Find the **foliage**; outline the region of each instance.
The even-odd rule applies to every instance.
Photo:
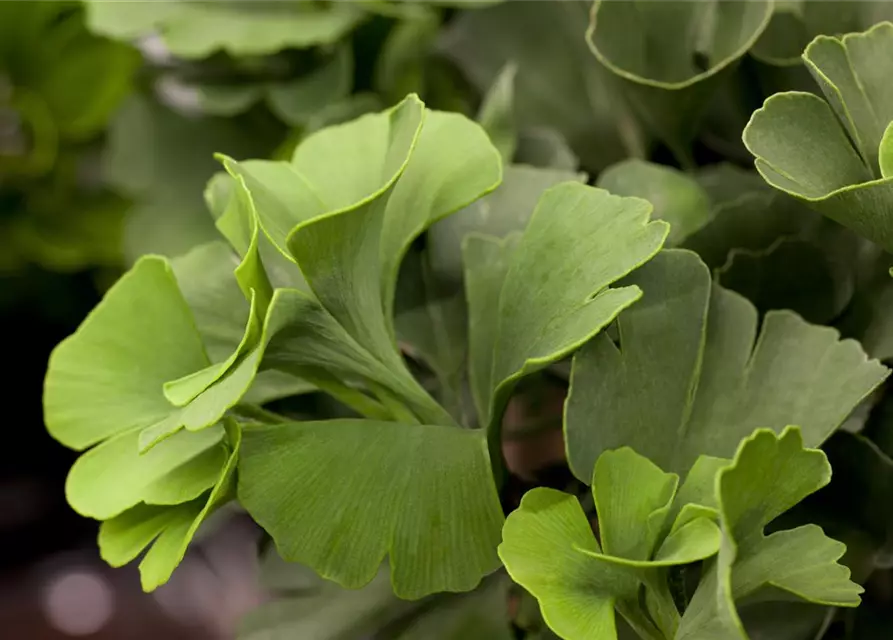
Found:
[[[131,265],[48,362],[43,416],[51,436],[81,454],[70,471],[65,493],[76,512],[99,521],[99,552],[114,567],[138,559],[146,591],[167,582],[205,520],[227,504],[238,504],[264,531],[262,570],[276,599],[245,619],[244,638],[644,638],[648,640],[863,639],[890,624],[888,592],[893,541],[893,426],[885,363],[893,356],[890,194],[893,100],[886,82],[893,37],[888,8],[871,2],[770,1],[646,2],[226,2],[112,3],[90,0],[70,18],[109,68],[89,76],[98,88],[80,101],[66,97],[80,58],[48,52],[59,23],[47,9],[8,3],[14,21],[46,35],[2,41],[7,60],[45,60],[11,76],[18,95],[40,96],[66,145],[101,138],[103,191],[130,199],[126,220],[75,265]],[[36,128],[32,153],[9,164],[23,175],[41,160]],[[136,70],[135,39],[144,55],[138,84]],[[40,179],[60,170],[44,163]]]

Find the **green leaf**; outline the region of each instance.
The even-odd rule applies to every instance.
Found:
[[[440,27],[440,15],[426,6],[417,5],[406,5],[407,10],[400,21],[393,27],[384,42],[375,65],[373,81],[374,89],[388,102],[400,100],[404,96],[415,91],[420,91],[425,85],[426,66]]]
[[[646,593],[664,578],[660,572],[665,567],[690,563],[714,555],[719,547],[719,531],[710,518],[697,517],[661,542],[662,534],[676,490],[678,477],[666,473],[629,448],[603,453],[595,467],[592,483],[602,544],[597,542],[579,501],[573,496],[548,488],[536,488],[526,493],[519,508],[507,518],[499,551],[511,576],[538,599],[546,622],[559,636],[568,640],[617,637],[614,608],[645,638],[663,637],[640,606],[639,589],[645,583]],[[658,623],[668,622],[670,636],[679,618],[671,599],[668,604],[668,617]]]
[[[353,589],[372,581],[385,555],[389,555],[394,593],[403,598],[416,599],[437,591],[462,591],[472,589],[484,575],[499,566],[495,551],[502,519],[483,432],[451,428],[359,420],[338,420],[246,427],[239,476],[239,499],[254,519],[272,535],[283,558],[307,564],[323,576]]]
[[[213,511],[232,498],[234,486],[234,474],[241,447],[241,434],[238,426],[233,423],[227,423],[230,451],[225,465],[219,472],[211,491],[206,495],[186,503],[171,507],[163,507],[140,504],[105,522],[100,527],[98,542],[102,558],[112,566],[117,567],[129,563],[151,544],[139,565],[142,586],[145,591],[151,591],[166,583],[185,555],[189,544],[201,525]]]
[[[57,346],[50,359],[45,385],[44,406],[46,424],[51,435],[67,446],[81,450],[109,437],[165,419],[174,408],[165,398],[162,388],[164,383],[204,368],[209,363],[189,308],[179,291],[172,270],[163,258],[151,256],[142,259],[112,287],[75,333]]]
[[[432,271],[428,252],[410,251],[403,263],[396,298],[395,321],[397,335],[402,350],[423,363],[434,373],[439,386],[435,394],[436,400],[453,415],[460,424],[468,425],[472,422],[466,414],[464,398],[468,354],[467,333],[467,312],[464,294],[461,287],[448,287],[437,281]]]
[[[320,5],[297,2],[251,2],[238,0],[221,4],[184,1],[165,3],[109,3],[98,0],[90,0],[87,4],[89,25],[92,30],[118,39],[130,39],[157,30],[171,53],[186,58],[205,57],[219,50],[238,56],[271,54],[288,47],[304,47],[335,42],[357,25],[364,15],[361,9],[350,4]]]
[[[456,213],[434,224],[428,231],[427,238],[432,268],[438,279],[453,284],[461,283],[463,274],[462,251],[463,239],[472,232],[503,238],[513,232],[520,232],[525,229],[538,201],[545,190],[565,181],[585,182],[586,174],[570,171],[537,168],[520,165],[510,165],[505,168],[503,181],[498,188]]]
[[[520,127],[552,127],[564,136],[581,159],[586,169],[595,172],[630,155],[644,155],[645,142],[641,133],[607,83],[607,72],[594,63],[583,39],[588,4],[584,2],[505,2],[482,10],[462,12],[442,33],[441,47],[449,57],[455,60],[480,92],[487,91],[508,63],[515,63],[518,70],[514,85],[515,116]]]
[[[570,394],[566,407],[565,433],[571,469],[578,478],[588,482],[588,472],[602,451],[628,445],[666,470],[686,471],[700,455],[731,457],[741,439],[758,427],[780,429],[792,422],[802,426],[807,446],[819,446],[846,418],[852,409],[887,377],[890,371],[875,361],[869,361],[856,341],[842,341],[833,329],[811,325],[786,310],[767,313],[758,339],[756,310],[745,298],[712,284],[708,268],[693,253],[682,250],[666,251],[625,281],[644,290],[644,299],[618,319],[619,346],[602,333],[575,355]]]
[[[893,19],[893,11],[888,3],[883,2],[852,0],[800,0],[789,3],[776,3],[772,20],[763,34],[749,53],[765,64],[780,66],[800,65],[802,52],[813,38],[822,34],[834,35],[863,30],[883,21]]]
[[[219,241],[201,245],[171,262],[180,289],[192,312],[211,362],[219,363],[231,358],[239,349],[245,338],[250,314],[250,304],[240,289],[233,272],[239,263],[236,254],[225,244]],[[275,371],[260,371],[243,400],[260,404],[283,397],[307,392],[313,389],[312,385],[294,376]]]
[[[744,295],[762,312],[772,309],[788,308],[798,313],[810,322],[827,323],[838,317],[854,295],[860,253],[865,243],[858,235],[812,211],[801,202],[778,192],[753,192],[716,207],[713,220],[684,241],[684,246],[695,250],[713,268],[720,284]]]
[[[374,393],[395,393],[418,416],[400,418],[437,424],[451,424],[454,420],[422,390],[408,372],[396,347],[393,323],[393,302],[399,264],[413,240],[435,221],[464,206],[495,187],[501,175],[498,155],[479,126],[458,115],[425,111],[420,101],[412,96],[392,110],[321,131],[307,138],[297,149],[291,164],[274,163],[243,165],[231,163],[229,167],[243,177],[256,202],[260,225],[276,247],[296,260],[317,301],[312,312],[327,327],[324,335],[303,320],[297,320],[318,337],[313,351],[364,353],[356,364],[336,372],[343,384],[347,375],[388,383]],[[309,361],[302,355],[297,355],[301,367]],[[336,336],[339,344],[321,345]],[[287,182],[277,179],[286,174],[292,177]],[[349,364],[354,355],[338,362]],[[330,367],[322,360],[323,370]]]
[[[514,105],[514,85],[517,72],[517,66],[511,63],[503,68],[484,97],[477,118],[500,153],[504,163],[508,164],[512,161],[518,142],[518,133]]]
[[[711,96],[765,29],[772,14],[772,3],[761,0],[754,1],[692,2],[680,1],[637,3],[608,2],[597,0],[593,8],[587,39],[593,54],[617,79],[632,107],[645,124],[670,147],[681,161],[690,162],[690,145],[696,134],[699,120]]]
[[[351,91],[353,80],[353,56],[350,46],[340,46],[331,59],[307,75],[297,79],[271,86],[268,93],[268,102],[272,111],[287,124],[294,126],[306,126],[321,114],[334,105],[347,98]]]
[[[668,246],[676,246],[703,227],[711,220],[710,202],[708,196],[695,179],[675,169],[635,159],[630,159],[611,166],[599,175],[596,185],[616,195],[639,197],[649,201],[654,208],[653,218],[666,220],[670,225],[670,233],[667,239]]]
[[[216,483],[224,462],[218,455],[224,429],[215,427],[195,433],[183,432],[169,438],[144,454],[139,453],[139,430],[130,431],[105,441],[81,456],[72,467],[66,483],[66,496],[72,508],[80,514],[102,520],[110,519],[143,501],[156,504],[178,504],[196,497]],[[173,482],[183,482],[178,488],[184,499],[173,499]],[[214,452],[210,462],[203,457],[206,452]]]
[[[771,96],[754,114],[744,132],[744,143],[756,159],[756,167],[770,185],[803,200],[814,209],[888,249],[893,245],[888,216],[891,188],[879,168],[878,155],[884,133],[893,116],[893,100],[877,61],[889,49],[893,50],[893,24],[882,23],[863,33],[847,35],[840,39],[820,36],[811,43],[802,56],[828,102],[809,93],[789,92]]]
[[[719,471],[716,483],[716,494],[723,537],[718,557],[711,562],[683,618],[676,639],[683,640],[699,638],[747,639],[734,603],[749,596],[772,600],[798,599],[833,606],[857,606],[862,588],[849,580],[849,570],[836,563],[845,551],[844,545],[825,536],[819,527],[810,525],[765,535],[764,528],[777,517],[826,484],[830,480],[831,468],[821,450],[804,449],[798,427],[788,427],[779,435],[767,429],[760,429],[741,443],[732,465]]]
[[[518,380],[565,357],[583,345],[642,295],[638,287],[609,288],[611,284],[649,260],[661,248],[669,228],[664,221],[648,222],[651,206],[638,198],[620,198],[600,189],[567,182],[544,192],[512,256],[495,261],[499,268],[493,273],[488,261],[466,262],[466,280],[471,318],[472,382],[478,407],[492,431],[501,423],[502,413]],[[471,291],[482,281],[490,281],[484,296]],[[496,240],[478,239],[478,243],[499,246]]]
[[[57,14],[54,19],[48,23],[45,30],[27,45],[28,70],[11,65],[15,84],[32,89],[42,98],[53,115],[55,125],[63,137],[75,140],[83,140],[99,133],[126,96],[133,91],[133,81],[141,60],[139,53],[128,44],[116,42],[91,34],[84,25],[84,17],[81,11],[66,13],[64,3],[51,3],[48,10]],[[13,18],[13,24],[21,24],[22,19],[20,15]]]

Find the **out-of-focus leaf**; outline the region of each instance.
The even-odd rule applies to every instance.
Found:
[[[411,8],[393,28],[385,41],[379,54],[374,73],[374,87],[388,103],[399,100],[409,93],[422,90],[425,85],[425,75],[428,58],[434,47],[440,25],[440,17],[436,11],[422,5],[407,5],[407,9]]]
[[[500,153],[504,163],[508,164],[512,161],[518,142],[518,134],[514,104],[514,84],[517,73],[517,66],[510,63],[501,71],[483,99],[481,107],[477,118]]]
[[[273,144],[240,128],[235,122],[212,118],[189,118],[172,112],[143,98],[132,98],[118,114],[111,127],[104,162],[106,179],[116,188],[130,196],[136,203],[129,212],[125,232],[125,255],[132,261],[142,254],[159,253],[170,256],[179,255],[199,244],[218,239],[218,235],[202,201],[202,194],[205,184],[218,168],[213,157],[214,152],[223,152],[236,156],[263,156],[272,148]]]
[[[668,246],[675,246],[708,223],[711,218],[710,202],[706,193],[695,179],[675,169],[635,159],[631,159],[611,166],[599,175],[596,185],[616,195],[627,196],[636,196],[649,201],[654,208],[653,213],[654,218],[666,220],[670,225],[670,233],[667,239]]]
[[[241,0],[213,3],[180,0],[176,2],[127,2],[117,3],[89,0],[87,4],[89,26],[93,31],[119,39],[131,39],[157,31],[172,54],[186,58],[201,58],[220,50],[239,56],[270,54],[288,47],[305,47],[336,42],[364,19],[362,8],[350,3],[320,4],[289,0],[282,2],[262,2]]]
[[[880,22],[893,18],[893,7],[889,3],[872,0],[798,0],[794,2],[777,3],[769,25],[751,49],[750,54],[765,64],[780,66],[793,66],[802,64],[801,54],[813,38],[820,35],[836,36],[847,33],[864,30]]]
[[[463,13],[443,33],[441,45],[446,54],[457,61],[473,84],[483,93],[490,87],[507,63],[516,63],[518,71],[515,81],[515,112],[520,128],[550,126],[562,133],[580,158],[585,169],[595,172],[630,155],[644,155],[645,141],[635,122],[625,115],[624,108],[606,82],[606,71],[593,61],[584,41],[586,16],[589,6],[586,2],[556,2],[555,1],[504,2],[495,6]]]
[[[772,3],[763,0],[747,1],[742,0],[695,2],[673,0],[662,2],[631,3],[596,0],[587,37],[591,50],[602,64],[612,73],[623,87],[630,104],[645,124],[670,147],[681,161],[690,162],[690,144],[696,134],[699,120],[712,94],[764,30],[772,14]]]
[[[888,376],[890,370],[868,359],[856,341],[842,341],[833,329],[810,325],[789,311],[768,312],[757,340],[757,310],[743,297],[711,283],[709,270],[695,254],[682,250],[665,251],[624,281],[645,291],[642,300],[618,318],[619,347],[605,334],[596,337],[575,356],[570,395],[566,408],[565,431],[571,469],[580,480],[588,481],[588,472],[601,452],[627,445],[666,469],[685,472],[700,455],[730,458],[741,440],[758,427],[781,429],[792,422],[801,425],[807,446],[818,446],[842,423],[853,408]]]

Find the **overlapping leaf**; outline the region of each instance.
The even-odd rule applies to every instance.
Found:
[[[113,567],[121,566],[132,561],[149,547],[139,565],[143,590],[150,591],[165,583],[182,560],[191,541],[205,519],[216,509],[234,496],[234,475],[241,444],[241,434],[238,426],[231,421],[227,426],[229,440],[224,452],[226,456],[216,468],[216,474],[209,491],[189,500],[183,493],[184,473],[166,477],[167,487],[158,489],[174,490],[176,494],[175,506],[154,506],[163,503],[153,502],[150,494],[144,502],[102,523],[98,539],[101,557]]]
[[[612,196],[603,190],[567,182],[545,191],[522,236],[501,240],[486,236],[468,236],[463,246],[471,352],[470,374],[473,394],[481,421],[497,433],[504,409],[516,383],[525,376],[559,360],[580,347],[641,296],[639,287],[609,288],[612,283],[650,259],[660,248],[668,232],[668,225],[661,221],[648,222],[651,206],[641,199]]]
[[[772,3],[765,1],[724,1],[692,2],[680,1],[632,3],[597,0],[593,7],[587,38],[592,51],[601,63],[618,79],[632,107],[647,126],[671,148],[680,160],[690,162],[690,145],[697,131],[698,122],[713,92],[765,29],[772,13]]]
[[[664,468],[678,472],[687,470],[699,455],[730,457],[740,440],[759,427],[779,429],[792,422],[801,425],[807,446],[819,446],[846,418],[852,409],[887,377],[890,372],[876,361],[869,360],[855,340],[841,340],[834,329],[810,325],[787,310],[767,313],[757,339],[757,313],[753,306],[739,295],[712,284],[708,268],[694,254],[680,249],[664,252],[626,281],[644,289],[644,299],[618,319],[619,344],[615,345],[606,334],[598,335],[575,356],[570,395],[567,403],[565,430],[571,468],[577,477],[588,482],[588,472],[601,452],[621,446],[630,446]]]
[[[308,379],[315,379],[320,368],[340,379],[342,388],[348,378],[366,379],[388,403],[397,398],[418,416],[409,420],[448,425],[454,420],[422,390],[408,372],[396,347],[393,320],[394,294],[399,263],[412,241],[432,223],[464,206],[496,186],[500,177],[499,157],[478,126],[458,115],[426,111],[419,100],[411,97],[392,110],[320,132],[300,144],[291,163],[230,163],[231,170],[244,178],[256,206],[260,228],[280,253],[297,263],[313,295],[295,303],[315,308],[289,330],[296,340],[301,331],[314,334],[315,345],[304,353],[283,337],[271,349],[270,361],[282,363],[284,357],[291,372],[313,367]],[[318,355],[321,351],[353,354],[330,362]]]
[[[681,621],[676,639],[748,640],[735,604],[741,600],[787,600],[792,598],[820,604],[849,607],[858,606],[862,588],[849,580],[850,571],[836,562],[844,554],[845,546],[825,536],[820,527],[809,525],[765,535],[764,530],[773,520],[828,482],[832,471],[822,451],[803,448],[803,442],[797,427],[789,427],[779,435],[767,429],[758,430],[741,444],[731,465],[720,469],[715,480],[715,505],[719,512],[722,540],[717,558],[709,563],[699,586]]]
[[[604,453],[596,464],[591,481],[597,511],[601,543],[597,541],[579,501],[570,495],[548,488],[533,489],[524,496],[519,509],[507,517],[499,552],[511,576],[539,600],[543,615],[550,627],[564,639],[617,638],[614,608],[644,637],[672,637],[679,618],[662,573],[667,567],[691,563],[716,554],[721,536],[709,513],[678,517],[673,509],[679,477],[664,472],[629,448]],[[645,584],[650,613],[642,606],[638,591]]]
[[[812,208],[890,250],[893,244],[889,213],[893,190],[879,158],[884,156],[886,130],[893,117],[893,96],[886,81],[883,62],[893,50],[893,23],[882,23],[863,33],[849,34],[839,39],[825,36],[817,37],[804,52],[803,59],[825,96],[826,101],[810,93],[790,92],[774,95],[754,114],[744,133],[745,144],[755,157],[757,168],[769,184],[807,202]]]

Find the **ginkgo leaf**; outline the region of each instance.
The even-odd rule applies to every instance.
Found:
[[[44,391],[45,420],[50,434],[67,446],[81,450],[110,436],[155,423],[167,417],[174,408],[163,395],[163,383],[202,369],[209,363],[191,312],[179,290],[171,268],[163,258],[151,256],[142,259],[115,284],[74,334],[58,345],[50,359]]]
[[[671,637],[680,616],[666,590],[653,595],[654,607],[660,600],[664,609],[645,612],[639,598],[639,590],[643,583],[648,594],[665,580],[661,571],[667,567],[686,564],[712,556],[719,548],[720,534],[711,517],[696,517],[667,537],[664,525],[671,511],[678,480],[677,475],[665,473],[649,461],[628,448],[604,453],[596,463],[592,479],[592,489],[597,511],[601,543],[596,540],[589,522],[577,498],[553,489],[535,488],[525,495],[519,508],[507,517],[499,552],[511,576],[539,600],[544,619],[557,634],[567,640],[595,638],[617,638],[614,608],[644,637]],[[660,635],[653,619],[667,636]]]
[[[768,312],[757,339],[757,312],[745,298],[711,283],[710,271],[696,255],[683,249],[663,252],[624,282],[641,287],[645,297],[618,318],[619,344],[615,345],[606,334],[598,335],[575,356],[570,395],[566,407],[565,431],[571,469],[580,480],[589,481],[589,471],[601,452],[628,445],[663,468],[678,472],[687,470],[700,455],[731,457],[741,439],[760,426],[780,429],[790,423],[800,424],[807,446],[818,446],[840,425],[855,406],[887,378],[889,370],[866,356],[856,341],[840,339],[836,330],[808,324],[790,311]]]
[[[770,600],[798,599],[821,604],[853,607],[859,605],[862,588],[849,580],[850,571],[836,562],[844,553],[845,545],[826,537],[819,526],[809,525],[765,535],[764,528],[777,517],[826,484],[830,480],[831,468],[822,451],[804,448],[799,429],[789,426],[779,435],[768,429],[760,429],[742,442],[731,465],[718,471],[715,488],[723,539],[717,558],[710,562],[679,627],[677,640],[711,639],[748,640],[734,603],[747,598]]]
[[[654,208],[653,218],[666,220],[670,225],[670,233],[667,239],[668,246],[677,246],[687,237],[696,232],[710,221],[712,216],[709,198],[695,179],[675,169],[635,159],[630,159],[611,166],[599,175],[596,185],[616,195],[639,197],[649,201]]]
[[[502,238],[513,232],[521,232],[525,229],[538,201],[545,190],[562,182],[573,181],[584,182],[587,176],[580,172],[532,167],[523,165],[510,165],[505,168],[503,180],[498,188],[456,213],[434,224],[428,231],[427,238],[432,268],[438,279],[453,284],[461,283],[463,274],[462,247],[463,239],[472,232]]]
[[[753,115],[744,132],[744,143],[755,158],[756,167],[770,185],[803,200],[812,208],[888,249],[893,246],[889,213],[893,189],[880,170],[878,157],[884,133],[893,116],[893,98],[878,60],[893,50],[893,23],[881,23],[863,33],[849,34],[840,38],[819,36],[807,48],[802,57],[828,102],[811,93],[789,92],[773,95]]]
[[[210,492],[191,501],[173,506],[159,506],[140,504],[101,524],[98,541],[102,558],[112,566],[119,567],[130,562],[149,547],[139,565],[142,586],[145,591],[151,591],[166,583],[183,558],[192,539],[205,519],[215,510],[233,497],[235,485],[234,476],[241,445],[241,430],[234,422],[228,421],[226,425],[229,454],[223,467],[219,469]],[[188,434],[177,434],[182,438]]]
[[[276,52],[287,47],[304,47],[335,42],[359,23],[364,14],[358,6],[340,4],[329,6],[310,5],[300,2],[257,3],[238,0],[221,4],[212,4],[185,0],[161,3],[109,3],[91,0],[87,4],[89,25],[93,31],[121,39],[138,37],[157,30],[168,48],[173,54],[187,58],[205,57],[219,50],[224,50],[234,55],[262,55]]]
[[[587,40],[594,55],[619,81],[632,107],[653,132],[663,140],[682,161],[690,162],[690,144],[696,133],[699,120],[713,92],[765,29],[772,14],[772,3],[764,0],[692,2],[681,1],[634,3],[609,2],[597,0],[593,6]]]
[[[239,471],[239,499],[254,519],[272,535],[283,558],[309,565],[320,575],[354,589],[372,580],[386,554],[389,558],[394,591],[400,597],[416,599],[437,591],[464,591],[473,588],[485,574],[498,567],[496,547],[503,518],[490,467],[484,432],[445,427],[363,420],[338,420],[245,427]]]
[[[456,61],[481,94],[489,89],[507,64],[516,63],[518,71],[514,83],[515,117],[522,130],[532,127],[551,127],[561,133],[581,159],[586,170],[597,171],[629,155],[644,155],[646,143],[642,134],[608,83],[608,73],[593,61],[583,38],[589,5],[585,2],[505,2],[481,10],[464,12],[442,32],[441,49]]]
[[[250,313],[250,304],[239,287],[233,271],[240,265],[237,254],[223,242],[216,241],[198,246],[186,254],[172,260],[171,265],[176,276],[179,288],[191,310],[211,362],[222,362],[238,352],[240,344],[244,341]],[[313,386],[297,377],[271,370],[258,372],[244,400],[261,404],[283,397],[312,391]],[[297,266],[290,266],[299,277]]]
[[[467,238],[463,257],[466,263],[465,280],[470,312],[471,378],[478,409],[495,432],[514,386],[523,377],[541,369],[577,350],[642,295],[638,287],[609,288],[611,284],[649,260],[661,248],[669,229],[663,221],[648,222],[651,207],[644,199],[615,197],[603,190],[574,183],[563,183],[544,192],[521,238],[505,246],[492,237]],[[503,247],[515,245],[515,250],[505,256]]]
[[[223,428],[213,427],[196,433],[182,432],[165,440],[145,453],[140,453],[139,430],[134,430],[105,441],[81,456],[72,467],[66,483],[66,496],[71,507],[83,515],[104,521],[115,516],[143,501],[158,504],[172,504],[189,501],[216,483],[224,463],[216,456],[208,465],[202,455],[217,448],[223,437]],[[180,483],[183,500],[172,500],[172,492],[159,486],[169,474],[175,477],[171,479]]]
[[[396,347],[393,320],[393,300],[400,261],[414,239],[435,221],[467,205],[497,185],[501,174],[498,155],[479,126],[459,115],[426,111],[419,100],[412,95],[395,108],[311,135],[298,147],[291,163],[244,164],[228,163],[228,168],[243,179],[256,204],[258,223],[275,247],[296,261],[328,324],[336,324],[327,335],[341,335],[366,354],[361,360],[374,359],[377,381],[391,380],[374,391],[377,395],[395,393],[418,416],[409,420],[441,424],[453,424],[453,419],[423,391],[407,370]],[[350,373],[354,378],[368,376],[368,367],[354,366]],[[325,349],[343,351],[344,345],[331,345]],[[290,180],[275,179],[286,174],[292,176]],[[318,343],[322,335],[314,329]]]

